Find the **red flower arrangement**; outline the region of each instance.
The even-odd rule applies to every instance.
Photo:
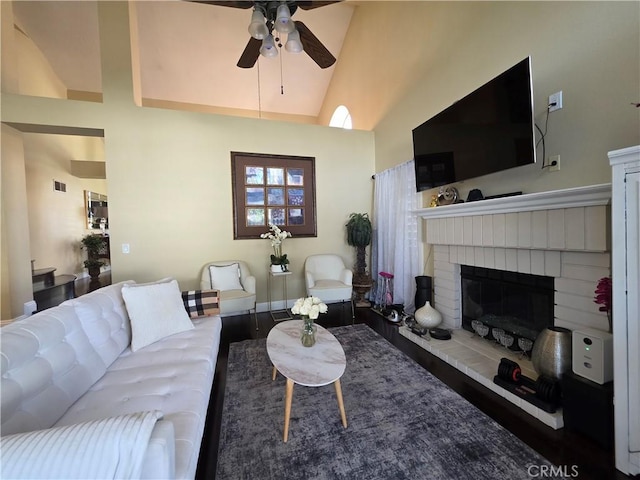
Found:
[[[609,331],[612,331],[611,311],[612,299],[612,282],[610,277],[603,277],[598,281],[595,292],[594,303],[601,305],[598,311],[606,312],[609,322]]]

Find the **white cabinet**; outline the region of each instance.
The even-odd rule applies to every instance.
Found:
[[[640,472],[640,284],[640,145],[620,150],[609,152],[609,160],[612,167],[612,259],[613,305],[614,363],[615,443],[616,468],[626,473],[634,475]]]

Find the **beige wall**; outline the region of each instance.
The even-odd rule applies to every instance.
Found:
[[[3,94],[2,121],[73,127],[103,128],[108,186],[113,277],[115,281],[131,278],[138,281],[152,280],[165,276],[174,276],[184,289],[198,287],[201,267],[208,261],[240,258],[246,260],[258,279],[258,302],[266,302],[266,271],[271,250],[267,240],[233,240],[230,152],[237,151],[308,156],[316,157],[316,177],[318,238],[288,238],[283,249],[289,256],[294,274],[289,280],[289,299],[304,295],[304,286],[301,273],[305,256],[315,253],[337,252],[350,264],[354,259],[353,249],[346,244],[344,226],[351,212],[370,212],[372,185],[371,176],[374,171],[374,142],[372,132],[347,131],[325,127],[134,106],[126,4],[105,1],[100,7],[103,89],[103,104],[77,102]],[[122,254],[123,243],[130,244],[130,254]]]
[[[231,183],[230,151],[239,151],[316,157],[317,238],[295,238],[286,240],[284,250],[290,258],[294,274],[289,283],[289,295],[303,295],[302,268],[305,256],[315,253],[336,252],[352,263],[353,251],[346,245],[344,227],[349,214],[354,211],[369,211],[373,168],[373,138],[369,132],[352,132],[322,127],[148,109],[143,108],[129,112],[127,121],[107,126],[105,134],[109,188],[112,246],[112,267],[115,279],[133,278],[144,281],[173,274],[184,287],[195,287],[201,266],[212,260],[245,259],[258,279],[258,301],[266,301],[266,270],[271,249],[267,240],[234,240]],[[130,244],[130,255],[121,254],[122,243]]]
[[[21,134],[12,128],[2,125],[1,130],[2,139],[1,144],[1,162],[0,166],[1,186],[1,242],[0,251],[2,255],[0,285],[1,294],[0,299],[1,303],[0,310],[2,320],[10,319],[23,314],[23,304],[33,299],[31,278],[30,249],[25,171],[23,147]]]
[[[31,259],[35,260],[35,269],[53,267],[57,269],[56,274],[86,274],[82,262],[86,256],[80,249],[80,239],[88,233],[85,214],[84,191],[88,190],[107,195],[107,184],[106,180],[78,178],[70,174],[70,160],[84,157],[81,152],[89,150],[96,157],[104,156],[98,150],[103,149],[101,138],[45,134],[23,133],[26,176],[27,196],[29,208],[29,230],[31,242]],[[66,192],[54,191],[53,186],[54,180],[66,183]]]
[[[555,172],[541,171],[541,157],[536,164],[458,184],[463,199],[471,188],[479,188],[487,195],[517,191],[532,192],[610,182],[611,177],[606,155],[608,151],[640,143],[640,110],[629,104],[640,100],[640,2],[367,2],[357,7],[320,119],[327,122],[336,106],[343,102],[351,111],[355,128],[374,129],[376,141],[376,172],[413,158],[411,130],[457,100],[527,56],[532,56],[536,122],[543,128],[547,96],[563,90],[565,108],[550,114],[545,153],[561,156],[561,171]],[[363,42],[376,48],[362,48]]]

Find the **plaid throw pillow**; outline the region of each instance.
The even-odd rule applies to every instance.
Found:
[[[194,290],[192,291],[183,291],[182,296],[185,309],[191,318],[196,318],[202,316],[216,315],[220,313],[219,302],[219,290]]]

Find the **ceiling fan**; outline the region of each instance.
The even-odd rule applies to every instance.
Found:
[[[248,30],[251,36],[236,66],[242,68],[252,68],[261,54],[266,57],[274,57],[278,55],[278,48],[282,47],[281,39],[283,34],[287,34],[287,40],[284,46],[286,50],[292,53],[298,53],[304,50],[320,68],[327,68],[334,64],[336,59],[303,22],[295,21],[291,18],[298,8],[309,10],[340,2],[341,0],[326,1],[310,0],[240,0],[236,1],[214,0],[190,0],[198,3],[244,9],[254,8]]]

